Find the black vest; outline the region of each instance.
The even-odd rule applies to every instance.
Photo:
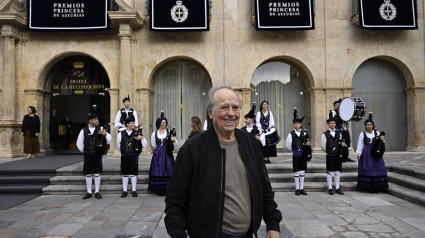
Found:
[[[329,154],[336,154],[340,153],[339,138],[339,134],[341,134],[337,131],[335,131],[335,137],[332,137],[329,130],[323,133],[325,134],[327,142],[326,143],[326,153]]]
[[[127,134],[127,130],[126,130],[119,132],[121,133],[121,137],[120,148],[122,154],[128,154],[135,153],[136,146],[137,142],[135,139],[136,135],[136,131],[134,129],[130,135]]]
[[[374,137],[375,138],[371,139],[369,137],[368,138],[366,133],[364,130],[363,134],[364,136],[363,141],[365,147],[366,145],[374,143],[377,138],[378,135],[376,130],[374,130]]]
[[[294,130],[291,131],[292,139],[292,150],[294,151],[298,150],[302,150],[303,149],[304,137],[305,135],[303,130],[300,131],[301,133],[299,138],[297,134],[296,134]]]
[[[253,128],[250,133],[254,135],[255,137],[258,133],[259,135],[259,131],[257,126],[255,125],[253,125]],[[248,132],[247,130],[247,126],[245,126],[240,129],[247,132]]]
[[[336,126],[337,129],[341,129],[342,127],[343,121],[340,117],[339,112],[340,111],[335,109],[333,110],[337,113],[336,114],[334,118],[335,118]]]
[[[90,131],[88,126],[83,128],[84,136],[84,154],[94,155],[98,153],[96,153],[96,148],[99,144],[100,143],[100,139],[102,136],[102,135],[98,133],[98,129],[96,126],[96,128],[93,133],[94,134],[90,134]]]
[[[125,119],[128,117],[133,116],[134,109],[130,108],[128,112],[128,116],[125,109],[126,108],[123,108],[119,111],[121,111],[121,115],[120,122],[121,124],[125,125]]]

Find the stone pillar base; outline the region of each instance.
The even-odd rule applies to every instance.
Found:
[[[20,157],[24,156],[23,149],[23,137],[20,132],[21,128],[21,125],[15,121],[0,121],[0,158],[7,158]]]

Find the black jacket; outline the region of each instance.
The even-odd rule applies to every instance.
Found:
[[[192,238],[205,237],[221,237],[224,203],[225,173],[225,151],[221,149],[217,135],[213,127],[206,131],[191,138],[180,148],[173,173],[167,189],[165,215],[165,223],[168,234],[172,237],[187,237],[186,231]],[[251,186],[252,207],[246,209],[252,209],[252,229],[256,235],[263,218],[267,226],[267,230],[280,231],[279,222],[283,218],[274,200],[274,194],[272,190],[260,148],[256,139],[252,134],[236,129],[235,132],[239,145],[240,156],[245,166]]]
[[[29,115],[25,115],[23,120],[22,125],[21,132],[26,133],[27,130],[31,131],[30,132],[30,136],[34,138],[36,133],[40,133],[40,120],[38,116],[36,114],[32,119]]]

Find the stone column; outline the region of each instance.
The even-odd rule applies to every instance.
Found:
[[[406,150],[410,151],[425,152],[425,128],[423,112],[425,111],[425,87],[410,87],[406,89],[407,93],[407,114],[408,131],[407,146]]]
[[[110,132],[112,139],[110,147],[110,150],[108,151],[108,155],[115,157],[120,157],[120,154],[116,143],[117,133],[117,127],[116,129],[114,123],[116,115],[116,114],[119,108],[119,100],[118,96],[119,92],[119,89],[115,88],[113,89],[109,89],[110,101],[110,112],[111,128]]]
[[[242,101],[242,106],[241,110],[240,119],[238,127],[239,128],[243,127],[245,125],[243,117],[246,114],[251,110],[251,97],[250,99],[252,89],[250,88],[235,88],[235,90],[239,95]]]
[[[118,37],[119,36],[121,41],[120,44],[120,71],[119,94],[119,99],[123,99],[125,97],[129,94],[131,94],[132,78],[132,57],[131,42],[132,32],[131,28],[129,24],[120,24]]]
[[[312,149],[315,151],[321,151],[320,145],[322,132],[326,130],[326,121],[325,123],[327,110],[326,90],[323,88],[310,88],[309,92],[311,96],[311,105],[312,103],[311,112],[311,137]]]
[[[2,25],[1,34],[3,42],[3,50],[0,54],[3,59],[2,86],[1,97],[0,99],[2,103],[0,106],[0,157],[4,157],[8,158],[22,155],[23,151],[21,147],[23,139],[20,135],[20,124],[17,123],[15,113],[16,109],[16,49],[15,42],[18,37],[17,31],[12,25]]]
[[[148,148],[144,149],[142,153],[144,155],[149,154],[152,152],[150,148],[150,122],[152,122],[152,118],[149,116],[153,116],[149,113],[152,91],[150,88],[140,88],[136,90],[138,95],[137,98],[137,104],[139,109],[138,114],[139,123],[141,123],[143,128],[143,134],[148,143]]]

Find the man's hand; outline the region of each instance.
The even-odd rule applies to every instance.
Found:
[[[124,125],[122,123],[120,127],[123,128],[127,126]]]
[[[106,136],[106,132],[107,133],[105,129],[104,128],[101,132],[102,135],[105,136]]]
[[[343,141],[341,145],[344,147],[347,147],[347,144],[344,142]]]
[[[361,156],[360,158],[360,155],[357,155],[357,159],[360,160]]]
[[[308,146],[312,145],[311,144],[310,141],[307,141],[306,144]]]
[[[384,136],[379,136],[379,137],[383,142],[384,140]]]
[[[35,137],[38,137],[39,133],[35,133]]]
[[[271,230],[267,231],[267,233],[266,238],[279,238],[281,237],[280,232],[275,231]]]
[[[139,135],[136,137],[136,140],[142,140],[143,138],[143,136]]]
[[[260,140],[260,136],[256,135],[255,138],[258,140]]]
[[[174,142],[176,141],[175,137],[171,137],[171,141]]]

